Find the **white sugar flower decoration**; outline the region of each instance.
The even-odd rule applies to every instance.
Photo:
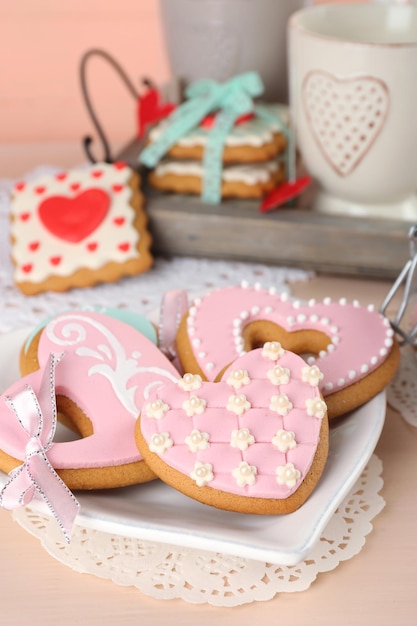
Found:
[[[255,442],[255,438],[250,432],[248,428],[244,428],[240,429],[233,429],[231,433],[231,446],[242,451],[248,450],[246,449]]]
[[[279,395],[274,395],[271,397],[269,409],[277,413],[281,416],[286,416],[290,412],[293,407],[293,405],[286,394]]]
[[[277,365],[267,372],[267,376],[273,385],[281,385],[288,384],[290,379],[290,371],[288,368],[278,365]]]
[[[215,478],[212,471],[212,465],[209,463],[196,462],[193,470],[190,474],[190,476],[196,483],[200,487],[204,486]]]
[[[173,446],[173,441],[170,436],[169,432],[162,432],[160,433],[154,433],[151,438],[149,445],[149,449],[153,452],[159,454],[163,454],[165,451]]]
[[[291,463],[287,463],[286,465],[282,466],[278,466],[276,469],[276,479],[278,484],[281,485],[285,484],[286,486],[290,488],[294,486],[301,475],[299,470]]]
[[[302,376],[302,381],[308,383],[312,386],[318,386],[320,382],[323,378],[323,374],[317,365],[308,366],[303,367],[301,372]]]
[[[156,399],[146,404],[145,411],[148,418],[159,419],[163,418],[168,411],[170,407],[160,399]]]
[[[279,449],[279,451],[284,453],[293,448],[296,447],[295,433],[291,431],[287,431],[283,429],[279,429],[275,435],[272,440],[272,444]]]
[[[249,410],[251,406],[250,402],[249,402],[244,394],[240,394],[236,395],[231,395],[228,400],[227,407],[226,405],[227,410],[231,411],[240,416],[245,412]]]
[[[278,341],[273,341],[271,342],[266,342],[263,347],[262,356],[263,356],[272,360],[276,360],[283,356],[285,352],[281,345]]]
[[[189,448],[190,451],[194,453],[200,450],[204,450],[210,447],[209,438],[209,433],[199,431],[198,429],[193,429],[190,434],[185,438],[185,442]]]
[[[240,389],[241,387],[250,383],[250,379],[246,370],[240,369],[234,369],[230,374],[226,381],[227,384],[231,386],[235,389]]]
[[[195,415],[201,415],[205,410],[207,404],[205,400],[196,396],[192,396],[183,402],[182,407],[185,411],[188,417],[192,417]]]
[[[252,485],[255,483],[257,471],[257,467],[249,465],[246,461],[242,461],[236,468],[232,470],[232,474],[240,488],[247,485]]]
[[[200,375],[196,374],[186,373],[180,378],[178,382],[178,386],[185,391],[194,391],[200,389],[202,384],[202,379]]]
[[[305,404],[306,404],[307,415],[321,419],[326,415],[327,409],[326,403],[320,398],[313,398],[311,399],[307,399]]]

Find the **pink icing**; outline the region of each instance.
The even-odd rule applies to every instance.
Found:
[[[342,299],[337,303],[326,299],[322,302],[311,301],[306,304],[289,300],[287,294],[277,294],[274,289],[267,290],[257,286],[244,285],[216,290],[201,298],[196,299],[190,308],[187,323],[187,334],[196,361],[207,379],[212,381],[223,367],[244,353],[242,334],[245,327],[252,322],[262,320],[273,322],[289,332],[310,329],[320,331],[330,337],[327,349],[318,355],[307,357],[309,363],[316,362],[323,374],[320,388],[323,395],[327,395],[350,385],[374,370],[386,359],[393,344],[393,332],[387,319],[370,307],[362,307],[356,302],[351,304]]]
[[[209,487],[230,493],[261,498],[283,499],[295,492],[311,467],[317,447],[323,418],[308,415],[305,402],[310,399],[320,400],[318,387],[302,381],[302,371],[305,366],[304,359],[287,350],[276,362],[264,356],[261,347],[239,358],[226,370],[220,382],[202,382],[200,388],[192,391],[184,390],[178,385],[168,384],[155,390],[141,412],[140,425],[142,434],[150,446],[153,435],[163,433],[172,440],[172,445],[162,452],[157,452],[167,465],[190,477],[196,462],[212,465],[213,479],[207,483]],[[291,462],[301,474],[294,486],[278,485],[276,477],[276,468]],[[239,486],[232,472],[243,461],[256,468],[256,479],[253,485]],[[279,429],[294,432],[297,446],[283,453],[271,442]],[[278,363],[290,369],[290,378],[286,384],[273,385],[266,373]],[[226,408],[230,397],[233,393],[244,394],[251,407],[240,416]],[[232,431],[248,428],[254,440],[245,451],[231,445]],[[272,396],[286,394],[294,406],[284,417],[269,408]],[[194,429],[208,434],[208,448],[191,451],[186,439]],[[183,408],[183,402],[194,395],[206,402],[204,413],[190,417]],[[227,381],[232,371],[241,368],[248,372],[249,382],[236,391]],[[158,419],[152,416],[149,404],[160,399],[166,406],[166,414]]]
[[[155,388],[169,381],[178,381],[178,372],[154,344],[131,326],[103,314],[81,311],[60,315],[48,323],[41,336],[38,351],[38,359],[41,368],[45,365],[51,352],[63,352],[64,356],[56,370],[56,393],[66,396],[73,400],[91,420],[94,432],[91,436],[74,441],[54,443],[48,452],[49,461],[55,469],[99,468],[135,462],[142,460],[135,444],[134,433],[135,423],[143,402]],[[1,449],[7,454],[18,459],[23,459],[27,437],[13,414],[1,398],[0,417]],[[3,394],[11,395],[28,382],[37,394],[43,373],[39,370],[17,382]]]

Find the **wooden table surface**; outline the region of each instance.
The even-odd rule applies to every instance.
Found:
[[[85,624],[91,626],[152,624],[189,625],[244,626],[254,623],[313,626],[317,625],[358,626],[411,626],[417,622],[417,430],[406,424],[396,412],[388,407],[386,421],[376,452],[383,464],[384,487],[382,493],[387,505],[374,520],[373,529],[360,553],[331,572],[321,574],[308,590],[298,593],[282,594],[271,601],[227,609],[190,605],[180,600],[158,601],[145,596],[135,589],[122,587],[89,575],[81,575],[62,565],[47,554],[36,539],[27,534],[13,521],[10,513],[0,509],[0,623],[8,626],[21,625],[61,625]],[[363,304],[373,303],[378,306],[387,292],[390,282],[320,275],[306,282],[293,284],[293,293],[301,297],[320,299],[325,296],[355,298]],[[22,175],[27,169],[20,167],[20,162],[11,160],[5,165],[0,160],[0,177]]]

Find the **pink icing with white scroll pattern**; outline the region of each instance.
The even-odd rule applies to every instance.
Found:
[[[283,499],[295,492],[311,467],[319,440],[322,418],[326,419],[326,407],[318,390],[317,366],[309,367],[299,355],[283,350],[279,342],[269,342],[237,359],[224,373],[220,382],[203,382],[199,375],[185,374],[176,385],[168,384],[155,390],[145,404],[140,417],[141,431],[151,451],[156,453],[166,464],[194,480],[199,487],[207,486],[229,493],[257,498]]]
[[[155,388],[169,381],[174,382],[179,378],[178,372],[153,343],[132,327],[111,317],[97,313],[79,311],[58,316],[48,323],[41,336],[38,351],[38,359],[41,369],[23,378],[7,390],[4,395],[11,395],[25,382],[29,383],[37,394],[41,379],[43,366],[47,363],[50,353],[64,352],[64,356],[56,370],[56,394],[66,396],[75,402],[92,422],[93,434],[85,438],[73,441],[55,442],[48,452],[48,459],[55,469],[97,468],[131,463],[143,460],[135,445],[134,432],[135,424],[143,402]],[[0,409],[0,448],[14,458],[21,459],[26,446],[25,434],[12,412]]]
[[[310,329],[325,333],[329,338],[328,348],[316,356],[308,356],[307,363],[317,363],[323,375],[319,388],[324,396],[346,387],[375,370],[386,358],[393,344],[393,332],[387,319],[370,307],[361,307],[358,302],[348,303],[343,299],[333,303],[328,297],[321,302],[309,301],[306,305],[296,301],[290,301],[287,294],[277,294],[274,288],[267,290],[258,285],[250,286],[243,282],[241,286],[225,287],[195,300],[190,308],[187,323],[187,333],[195,357],[201,370],[208,380],[213,380],[223,367],[244,353],[243,331],[248,324],[255,321],[267,320],[276,324],[288,332]]]

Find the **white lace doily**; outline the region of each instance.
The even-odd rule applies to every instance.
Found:
[[[13,513],[14,518],[26,530],[39,539],[48,553],[62,563],[81,573],[88,573],[124,586],[133,586],[145,594],[161,600],[180,598],[190,603],[199,604],[207,603],[215,606],[232,607],[256,601],[266,601],[283,592],[293,592],[306,590],[320,573],[332,570],[342,562],[358,554],[364,545],[366,536],[372,531],[372,520],[383,508],[385,503],[379,492],[382,487],[382,463],[377,456],[373,455],[355,486],[339,507],[307,559],[294,566],[279,566],[218,553],[211,553],[114,535],[78,526],[74,529],[70,546],[65,543],[53,518],[35,512],[30,507],[19,509]]]
[[[395,377],[391,382],[388,388],[387,399],[390,406],[399,412],[405,421],[411,425],[417,427],[417,405],[416,401],[417,393],[417,353],[415,349],[410,346],[403,346],[402,349],[400,365]]]

